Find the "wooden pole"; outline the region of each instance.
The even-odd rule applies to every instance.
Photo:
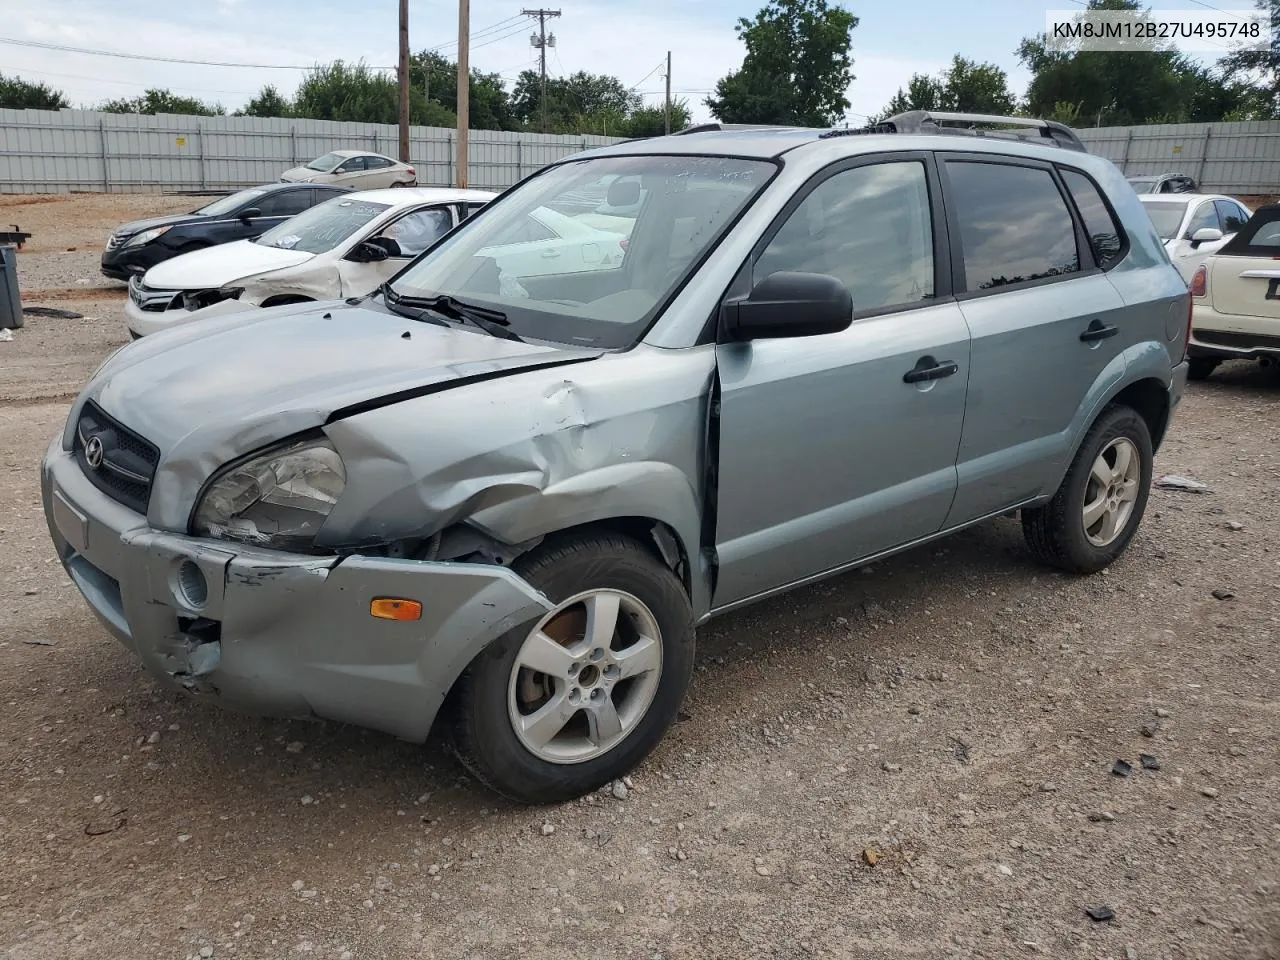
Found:
[[[457,170],[457,188],[467,189],[469,164],[468,153],[469,141],[469,28],[470,0],[459,0],[459,41],[457,95],[458,139]]]
[[[410,95],[408,20],[408,0],[400,0],[399,9],[399,160],[406,164],[410,162]]]

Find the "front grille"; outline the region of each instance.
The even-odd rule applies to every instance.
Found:
[[[122,504],[140,513],[146,513],[154,473],[160,454],[156,447],[106,414],[90,400],[85,405],[78,420],[73,451],[83,473],[101,491]]]
[[[173,290],[159,290],[148,287],[142,282],[141,277],[135,274],[128,281],[128,291],[130,299],[141,310],[145,312],[163,312],[169,309],[176,309],[183,306],[183,296],[181,291]]]
[[[116,249],[122,245],[126,238],[120,235],[112,234],[109,238],[106,245],[106,250],[112,250]]]
[[[1247,334],[1199,330],[1194,329],[1194,338],[1201,343],[1245,350],[1256,349],[1268,349],[1275,350],[1280,349],[1280,336],[1256,334]]]

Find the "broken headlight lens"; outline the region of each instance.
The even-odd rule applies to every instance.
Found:
[[[317,533],[345,487],[346,477],[343,461],[331,444],[323,440],[308,440],[288,445],[250,460],[222,474],[208,487],[196,509],[192,525],[194,534],[265,547],[298,551],[310,551]]]

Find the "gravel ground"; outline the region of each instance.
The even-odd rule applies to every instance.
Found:
[[[508,806],[472,783],[436,742],[420,748],[343,726],[244,718],[161,691],[96,623],[52,556],[39,503],[37,461],[66,416],[66,401],[16,396],[0,402],[0,468],[8,495],[0,506],[0,797],[0,946],[12,960],[55,958],[590,958],[901,957],[1280,958],[1280,760],[1275,650],[1280,598],[1280,374],[1239,363],[1190,388],[1156,468],[1208,482],[1206,495],[1155,490],[1140,536],[1107,573],[1079,580],[1044,571],[1026,558],[1015,521],[997,522],[714,622],[699,634],[699,661],[685,716],[625,788],[544,810]],[[33,322],[0,350],[4,381],[39,386],[51,375],[39,349],[5,353],[29,338],[85,351],[57,376],[82,378],[121,338],[104,320]],[[1108,906],[1115,919],[1095,922],[1084,911]],[[1120,758],[1134,766],[1128,778],[1110,772]]]

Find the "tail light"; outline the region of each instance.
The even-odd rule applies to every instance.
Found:
[[[1202,264],[1198,267],[1193,276],[1190,286],[1191,297],[1202,298],[1206,295],[1207,287],[1207,266]]]
[[[412,176],[416,177],[416,171],[414,168],[410,167],[407,172]]]

